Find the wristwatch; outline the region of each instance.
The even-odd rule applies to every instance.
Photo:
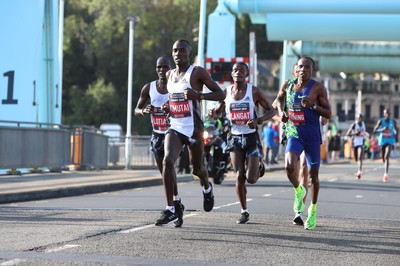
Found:
[[[313,110],[316,110],[318,106],[315,102],[310,108]]]
[[[204,100],[205,97],[204,94],[200,93],[199,92],[199,96],[200,100]]]

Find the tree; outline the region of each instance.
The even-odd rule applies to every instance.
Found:
[[[64,37],[63,98],[62,123],[71,125],[80,124],[94,125],[98,127],[103,123],[117,123],[126,128],[127,91],[129,36],[129,24],[127,19],[128,15],[141,18],[135,25],[133,71],[133,99],[132,106],[136,105],[140,91],[144,84],[156,79],[155,64],[157,58],[162,55],[170,55],[173,42],[178,39],[186,39],[192,42],[193,51],[197,52],[197,33],[194,29],[198,29],[200,1],[174,0],[162,0],[158,1],[140,0],[129,1],[123,0],[70,0],[65,2]],[[243,16],[238,22],[238,54],[244,56],[248,54],[248,35],[253,26],[260,36],[257,40],[257,45],[259,56],[265,51],[268,56],[275,56],[265,44],[265,40],[262,36],[266,33],[260,25],[251,25],[247,16]],[[132,121],[134,134],[150,134],[151,128],[147,119],[133,117]],[[217,0],[208,0],[207,14],[211,13],[217,5]]]

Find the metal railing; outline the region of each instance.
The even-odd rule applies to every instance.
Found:
[[[70,166],[77,168],[107,168],[107,155],[108,137],[93,127],[82,126],[72,129],[64,125],[44,123],[23,122],[19,121],[6,121],[0,120],[0,169],[9,169],[13,171],[17,169],[38,169],[42,168],[57,169],[64,169]]]
[[[132,168],[152,168],[157,167],[152,153],[150,144],[151,136],[147,135],[145,136],[132,136],[131,153],[131,160],[129,164]],[[108,147],[108,166],[113,167],[120,168],[125,167],[125,139],[126,138],[122,137],[118,139],[114,138],[109,140]]]
[[[63,167],[69,164],[70,160],[70,142],[69,144],[70,131],[65,129],[43,128],[38,128],[8,127],[0,126],[0,168],[3,169],[28,168],[34,168],[43,167],[54,168]]]

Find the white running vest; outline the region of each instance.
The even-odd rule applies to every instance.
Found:
[[[248,83],[247,85],[246,92],[245,96],[240,100],[235,100],[232,98],[231,91],[234,86],[229,86],[226,91],[225,108],[227,118],[230,122],[231,126],[231,133],[235,135],[247,134],[252,133],[256,131],[256,129],[250,129],[246,124],[248,120],[254,119],[255,109],[255,105],[253,100],[252,89],[252,85]]]
[[[151,99],[150,104],[154,107],[153,112],[150,117],[154,133],[155,132],[161,134],[165,134],[166,130],[168,129],[166,123],[166,117],[167,115],[163,112],[161,108],[164,103],[168,101],[169,95],[168,93],[164,94],[158,93],[156,85],[156,81],[152,81],[150,84],[150,89],[149,94]]]
[[[364,143],[364,137],[366,130],[364,122],[363,121],[361,126],[360,127],[358,122],[355,123],[354,132],[360,132],[360,134],[359,136],[355,135],[353,139],[353,146],[362,146]]]
[[[171,80],[172,75],[170,75],[167,85],[168,90],[169,94],[170,118],[170,128],[175,130],[180,133],[181,133],[189,138],[193,136],[194,129],[194,125],[196,117],[200,117],[200,107],[199,102],[188,100],[184,98],[184,90],[187,88],[191,88],[190,81],[191,74],[194,68],[195,67],[191,65],[186,72],[184,76],[180,81],[176,83]]]

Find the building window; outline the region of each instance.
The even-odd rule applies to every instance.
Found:
[[[336,110],[338,118],[338,121],[341,122],[345,122],[346,120],[345,112],[342,108],[342,103],[337,103],[336,106]]]
[[[371,106],[370,104],[366,104],[365,107],[365,118],[367,119],[371,119]]]
[[[399,84],[395,84],[394,87],[394,92],[399,92]]]
[[[395,114],[393,114],[395,119],[399,119],[399,105],[395,105],[394,108],[394,109],[393,113]]]
[[[385,110],[385,106],[384,105],[380,105],[379,112],[379,116],[378,117],[384,116],[383,115],[383,111]]]

